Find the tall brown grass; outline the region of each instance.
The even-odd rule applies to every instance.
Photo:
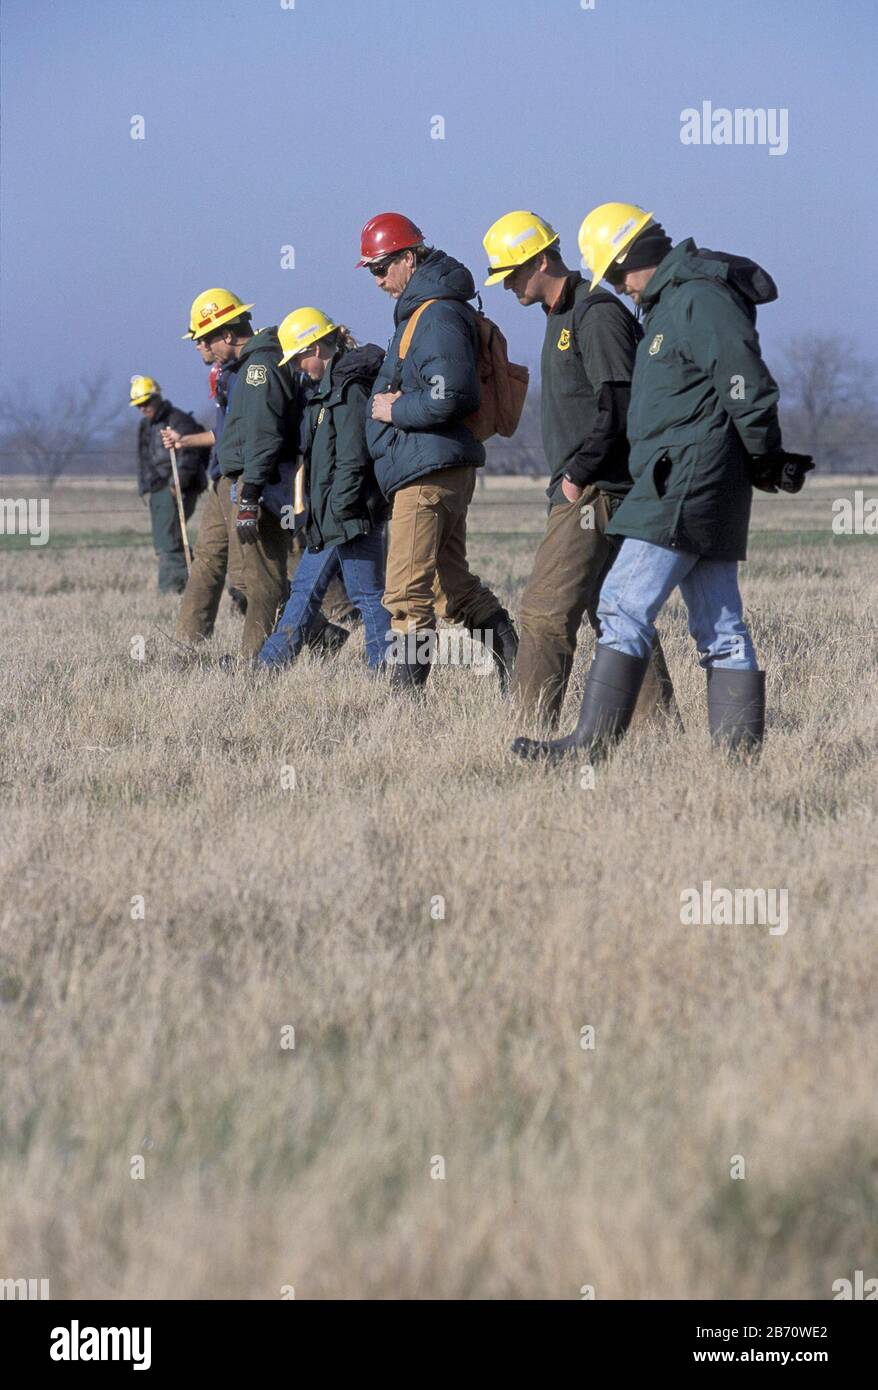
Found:
[[[52,1297],[277,1298],[292,1285],[298,1298],[574,1298],[591,1285],[597,1298],[831,1298],[835,1278],[878,1274],[874,1014],[876,859],[875,543],[831,538],[829,506],[839,484],[816,482],[798,501],[760,501],[744,589],[758,650],[769,675],[770,722],[764,756],[756,767],[727,767],[706,742],[704,684],[678,603],[661,619],[686,729],[632,737],[586,787],[577,764],[559,773],[520,765],[506,751],[517,726],[494,681],[462,668],[435,670],[423,709],[394,699],[366,677],[359,634],[331,666],[306,658],[277,681],[205,664],[178,670],[170,641],[176,603],[157,596],[149,549],[35,549],[1,553],[3,677],[0,1188],[0,1277],[49,1277]],[[537,490],[480,492],[470,520],[476,565],[515,610],[544,519]],[[707,880],[719,886],[789,889],[789,928],[681,924],[680,892]],[[234,650],[240,630],[224,606],[214,650]],[[54,539],[95,525],[62,518],[65,489],[59,489]],[[580,686],[592,639],[585,631],[575,677]],[[118,507],[119,490],[95,490],[94,498]],[[729,1176],[739,1154],[747,1176]]]

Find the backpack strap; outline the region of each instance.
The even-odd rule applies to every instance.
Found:
[[[414,332],[420,317],[426,308],[437,300],[429,299],[420,304],[414,311],[408,320],[400,342],[398,354],[399,359],[403,360],[408,352]]]
[[[398,349],[398,358],[391,383],[388,389],[392,392],[399,390],[402,372],[402,364],[409,350],[417,324],[424,310],[437,300],[429,299],[420,304],[412,313],[407,322]]]

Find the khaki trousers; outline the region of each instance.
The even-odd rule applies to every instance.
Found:
[[[551,508],[544,537],[538,548],[518,618],[520,642],[511,688],[526,718],[543,717],[553,728],[558,722],[575,656],[578,630],[584,615],[598,634],[597,603],[602,584],[619,549],[620,541],[606,535],[612,504],[607,495],[592,487],[576,502],[562,502]],[[673,688],[658,637],[635,710],[633,723],[676,711]]]
[[[236,553],[240,576],[239,586],[247,596],[247,610],[243,626],[241,655],[248,659],[254,657],[273,628],[278,608],[285,601],[287,590],[286,567],[290,533],[281,526],[280,520],[265,508],[260,508],[257,542],[241,546],[235,531],[237,509],[230,497],[231,479],[222,476],[211,495],[219,504],[205,512],[193,561],[193,571],[185,591],[177,626],[177,639],[188,642],[209,637],[212,633],[230,557]]]
[[[481,628],[485,620],[503,605],[469,568],[466,552],[466,516],[475,486],[476,468],[471,466],[441,468],[396,491],[393,498],[383,606],[390,612],[392,629],[401,632],[432,628],[439,616],[472,628]]]
[[[197,539],[192,562],[192,571],[185,589],[176,628],[177,640],[188,642],[209,638],[212,634],[226,579],[231,587],[245,592],[242,549],[235,530],[235,510],[230,498],[231,480],[222,476],[204,495]]]

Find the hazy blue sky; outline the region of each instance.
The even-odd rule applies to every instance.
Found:
[[[195,293],[219,283],[254,301],[257,325],[276,324],[292,307],[313,303],[344,319],[359,336],[386,343],[393,305],[355,264],[360,226],[375,211],[408,211],[434,243],[459,257],[484,279],[483,232],[503,211],[532,207],[552,220],[574,265],[578,224],[593,204],[627,199],[652,208],[675,240],[690,234],[706,246],[753,255],[780,283],[780,300],[759,316],[767,356],[793,333],[810,330],[848,335],[875,357],[873,246],[878,215],[874,144],[877,6],[867,0],[596,0],[592,11],[573,0],[297,0],[292,10],[276,0],[2,0],[2,81],[2,380],[23,376],[47,386],[105,363],[117,374],[121,399],[133,372],[153,373],[173,400],[192,407],[204,400],[204,371],[182,334]],[[708,100],[715,106],[789,109],[789,151],[773,157],[765,146],[683,146],[680,111]],[[482,296],[520,361],[536,362],[544,323],[539,309],[524,310],[499,287]],[[296,269],[280,269],[281,246],[295,246]],[[133,115],[145,117],[146,140],[129,138]],[[431,139],[431,117],[445,118],[445,140]]]

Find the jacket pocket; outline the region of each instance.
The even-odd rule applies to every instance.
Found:
[[[687,440],[658,447],[645,470],[649,493],[659,502],[669,499],[677,500],[686,495],[697,455],[697,445]]]

